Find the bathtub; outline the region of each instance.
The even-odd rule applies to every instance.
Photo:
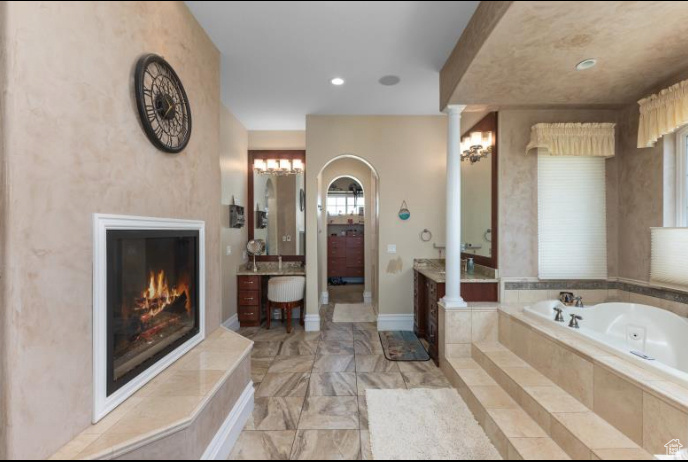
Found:
[[[688,320],[668,311],[645,305],[629,303],[606,303],[584,308],[565,307],[558,301],[545,301],[525,308],[525,314],[548,320],[552,323],[560,326],[568,331],[581,335],[591,340],[603,349],[618,354],[629,359],[636,364],[663,377],[680,381],[688,387]],[[565,323],[554,322],[554,307],[563,308]],[[568,324],[573,313],[584,318],[579,321],[580,329],[569,328]]]

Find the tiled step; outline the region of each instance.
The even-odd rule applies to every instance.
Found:
[[[536,422],[497,383],[479,364],[471,359],[449,359],[454,384],[472,412],[492,442],[503,457],[510,460],[569,460],[568,456]]]
[[[584,459],[617,460],[622,459],[651,460],[652,456],[630,439],[501,344],[497,343],[478,343],[472,345],[472,356],[477,364],[529,415],[549,437],[573,459]]]

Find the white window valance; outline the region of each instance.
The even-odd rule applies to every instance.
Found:
[[[531,140],[527,147],[527,153],[535,149],[549,151],[545,153],[552,156],[599,157],[613,157],[615,153],[615,123],[559,123],[549,124],[541,123],[533,126],[531,130]]]
[[[659,92],[642,99],[638,103],[640,107],[640,115],[638,135],[638,148],[652,147],[662,137],[673,132],[682,126],[688,123],[688,79]]]

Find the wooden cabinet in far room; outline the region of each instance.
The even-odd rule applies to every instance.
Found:
[[[354,236],[330,236],[328,239],[328,278],[360,278],[364,277],[364,260],[365,256],[364,237],[359,235]]]

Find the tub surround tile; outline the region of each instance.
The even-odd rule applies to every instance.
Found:
[[[679,439],[682,441],[688,441],[688,414],[684,413],[652,395],[648,393],[644,393],[643,398],[643,445],[644,449],[653,454],[663,454],[665,451],[664,445],[668,442],[674,439]]]
[[[499,386],[492,385],[487,386],[475,386],[470,388],[476,400],[477,399],[485,409],[518,409],[519,407],[518,403],[506,392]]]
[[[591,412],[584,413],[554,413],[552,417],[578,440],[591,450],[600,449],[637,449],[637,445],[630,439],[606,422],[600,417]]]
[[[510,438],[508,442],[508,460],[569,460],[568,455],[550,438]]]
[[[598,449],[593,451],[592,452],[592,460],[654,460],[653,456],[647,452],[641,449]]]
[[[603,368],[596,366],[594,372],[594,412],[621,431],[639,445],[643,445],[643,391],[636,386]]]
[[[548,437],[541,427],[536,424],[522,409],[488,409],[487,411],[492,420],[496,423],[507,438],[533,438]]]

